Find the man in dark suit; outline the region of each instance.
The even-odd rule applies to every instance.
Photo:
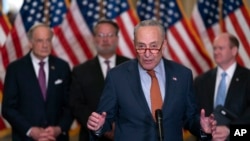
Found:
[[[118,25],[114,22],[109,20],[101,20],[95,25],[93,30],[94,32],[94,42],[97,52],[97,56],[94,58],[83,63],[78,66],[74,67],[72,74],[72,82],[70,90],[70,105],[73,113],[75,117],[81,126],[79,138],[80,141],[85,141],[89,140],[89,132],[86,126],[87,120],[92,111],[96,111],[97,106],[99,102],[104,85],[104,81],[107,73],[107,70],[114,67],[119,64],[130,59],[117,55],[116,54],[116,50],[118,42],[118,35],[119,29]],[[113,138],[113,131],[106,133],[98,139],[100,141],[111,141]],[[109,64],[104,63],[108,59]]]
[[[162,134],[165,141],[183,141],[183,128],[188,129],[195,135],[200,136],[200,132],[210,133],[214,130],[215,122],[212,117],[205,117],[205,111],[201,109],[201,118],[196,108],[196,104],[194,100],[192,74],[191,70],[181,65],[169,60],[163,58],[162,53],[162,47],[166,46],[165,35],[165,30],[159,22],[152,20],[141,21],[135,28],[134,33],[134,44],[137,54],[137,59],[126,62],[111,70],[107,76],[105,86],[98,108],[97,112],[93,112],[89,118],[87,124],[88,129],[92,130],[93,140],[97,136],[101,135],[105,132],[111,130],[111,123],[115,122],[116,127],[114,137],[116,141],[154,141],[158,140],[158,130],[156,122],[155,112],[154,108],[155,104],[152,104],[155,95],[159,94],[160,99],[163,101],[162,106],[157,107],[162,110]],[[158,86],[159,93],[153,93],[155,87],[151,86],[151,84],[155,86],[155,79],[158,79],[159,88]],[[152,71],[157,75],[153,77],[149,75]]]
[[[216,37],[213,43],[213,51],[214,59],[217,65],[217,67],[206,72],[195,79],[194,83],[196,94],[197,99],[200,108],[204,108],[207,112],[207,114],[213,113],[217,106],[216,102],[218,93],[217,92],[219,88],[219,83],[221,79],[222,79],[220,75],[222,72],[226,72],[225,82],[226,86],[225,96],[222,103],[220,105],[224,106],[228,110],[239,118],[232,119],[230,123],[226,124],[226,123],[221,124],[218,119],[218,126],[216,127],[216,131],[214,135],[214,140],[226,140],[229,136],[229,124],[250,124],[250,71],[247,69],[239,65],[236,61],[236,57],[238,53],[239,43],[236,37],[228,33],[223,33]]]
[[[28,34],[31,50],[27,55],[13,62],[8,66],[4,84],[2,112],[3,117],[9,122],[12,128],[12,141],[23,141],[40,140],[49,141],[54,140],[67,141],[69,140],[68,131],[73,120],[73,117],[70,112],[68,103],[70,76],[70,68],[67,62],[64,61],[51,55],[53,31],[46,25],[44,24],[37,24],[31,28]],[[42,61],[43,63],[43,69],[38,65]],[[41,76],[44,81],[39,81]],[[39,75],[43,73],[43,76]]]

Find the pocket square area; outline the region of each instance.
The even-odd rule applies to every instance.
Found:
[[[61,79],[57,79],[55,82],[56,85],[60,84],[64,81]]]

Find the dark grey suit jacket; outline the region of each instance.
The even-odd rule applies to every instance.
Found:
[[[71,109],[74,115],[74,116],[81,125],[80,135],[79,140],[84,141],[88,141],[89,139],[89,133],[86,126],[87,120],[90,115],[93,111],[96,111],[104,86],[104,78],[99,61],[97,57],[94,58],[86,62],[75,67],[74,68],[72,72],[72,82],[70,90],[70,103]],[[130,59],[127,58],[122,56],[118,55],[116,58],[116,65],[120,64]],[[103,137],[99,140],[103,141],[107,140],[107,139]]]
[[[32,139],[26,136],[27,131],[33,126],[45,127],[50,126],[60,126],[64,134],[62,134],[56,139],[66,141],[68,140],[68,131],[70,127],[73,120],[73,117],[70,112],[68,102],[69,96],[70,70],[69,65],[64,61],[58,58],[49,55],[49,77],[47,91],[47,98],[45,102],[43,99],[38,80],[31,60],[30,53],[25,56],[19,60],[15,61],[8,66],[4,84],[3,99],[2,115],[10,124],[12,128],[12,141],[21,141],[30,140]]]
[[[224,106],[226,108],[238,116],[239,118],[234,120],[229,124],[250,124],[250,72],[248,69],[244,68],[237,64],[237,66],[230,84],[228,90],[227,95]],[[203,108],[206,110],[206,114],[208,115],[212,113],[214,109],[213,107],[214,99],[215,87],[217,68],[215,68],[197,77],[194,82],[196,96],[198,104],[199,104],[199,108]]]

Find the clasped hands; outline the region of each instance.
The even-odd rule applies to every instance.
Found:
[[[33,127],[32,126],[31,131],[29,136],[33,138],[34,140],[39,141],[56,141],[56,137],[61,133],[61,128],[59,127],[50,126],[46,128],[37,127]]]

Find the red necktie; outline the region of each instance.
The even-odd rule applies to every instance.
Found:
[[[40,67],[39,70],[38,76],[39,84],[43,95],[44,101],[46,98],[46,79],[45,75],[44,66],[45,62],[41,62],[43,61],[39,62]]]
[[[151,77],[151,86],[150,90],[151,106],[151,111],[154,118],[155,120],[155,110],[158,109],[162,109],[162,103],[163,103],[160,90],[159,84],[154,70],[150,71],[148,71],[148,73]]]

